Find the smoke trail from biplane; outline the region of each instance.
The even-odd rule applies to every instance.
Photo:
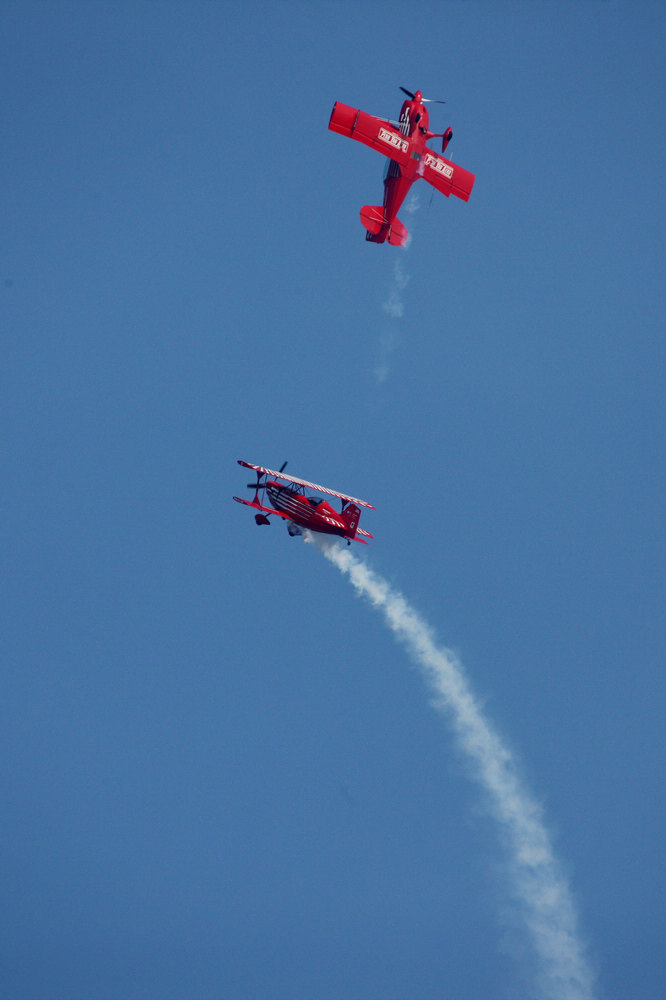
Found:
[[[401,594],[339,544],[308,533],[306,541],[315,543],[324,556],[349,578],[356,591],[380,611],[398,641],[405,646],[411,659],[418,665],[428,686],[434,693],[433,706],[451,722],[459,746],[467,757],[476,780],[484,792],[490,814],[500,828],[501,839],[507,858],[507,883],[517,908],[517,915],[531,937],[536,958],[536,988],[542,1000],[592,1000],[596,995],[595,978],[579,936],[576,911],[566,878],[555,856],[549,835],[544,825],[541,808],[520,779],[515,759],[484,715],[466,677],[462,665],[451,651],[436,644],[431,630]]]

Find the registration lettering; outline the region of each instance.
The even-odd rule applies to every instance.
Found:
[[[379,128],[378,138],[382,141],[386,142],[406,153],[408,149],[408,142],[395,133],[383,128]]]
[[[425,165],[431,167],[449,179],[453,178],[453,167],[443,160],[431,154],[426,154],[425,159]]]

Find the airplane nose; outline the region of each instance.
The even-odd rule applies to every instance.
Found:
[[[419,103],[422,102],[422,92],[419,90],[417,90],[414,96],[414,100]]]

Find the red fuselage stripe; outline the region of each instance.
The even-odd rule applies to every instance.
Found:
[[[269,498],[277,510],[287,513],[299,525],[319,531],[338,534],[346,532],[347,528],[345,523],[330,513],[319,512],[304,499],[297,499],[301,494],[296,494],[287,488],[274,485],[267,486]]]

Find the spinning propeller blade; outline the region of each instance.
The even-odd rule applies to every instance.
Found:
[[[439,103],[443,104],[447,102],[435,99],[430,99],[423,97],[420,99],[425,103]],[[399,89],[404,93],[411,99],[414,100],[416,95],[405,88],[401,86]]]
[[[254,490],[257,492],[261,489],[263,484],[261,482],[263,474],[258,472],[256,482],[247,484],[247,488]],[[288,463],[285,461],[280,468],[279,472],[282,473]]]

